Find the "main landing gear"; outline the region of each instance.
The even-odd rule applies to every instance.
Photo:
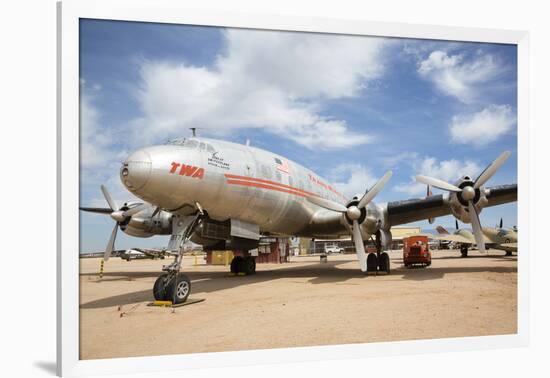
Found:
[[[376,232],[376,238],[374,241],[376,248],[376,252],[369,253],[367,257],[367,274],[372,273],[376,274],[379,272],[383,272],[390,275],[390,261],[389,254],[383,251],[381,241],[380,232]]]
[[[230,269],[231,273],[235,274],[239,274],[250,275],[255,274],[256,270],[256,264],[254,256],[235,256],[231,262]]]
[[[468,246],[463,244],[464,245],[461,245],[460,249],[461,257],[465,258],[466,257],[468,256]]]

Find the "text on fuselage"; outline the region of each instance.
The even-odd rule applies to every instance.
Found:
[[[202,179],[204,175],[204,168],[183,164],[175,162],[171,162],[171,167],[169,173],[174,174],[178,174],[184,176],[192,177],[193,178]]]

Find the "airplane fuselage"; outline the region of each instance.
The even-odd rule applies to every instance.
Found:
[[[130,156],[121,168],[121,178],[126,187],[140,198],[175,214],[188,215],[196,211],[196,202],[206,208],[210,218],[221,221],[235,219],[257,225],[262,233],[317,237],[326,236],[337,237],[349,234],[345,218],[340,214],[320,208],[306,199],[310,196],[318,196],[345,205],[349,203],[348,199],[326,180],[308,169],[279,155],[258,148],[218,140],[191,138],[172,141],[165,145],[159,145],[141,149]],[[378,219],[383,213],[379,206],[370,203],[366,213]]]

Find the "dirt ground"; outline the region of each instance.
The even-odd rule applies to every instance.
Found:
[[[258,264],[256,276],[229,276],[227,266],[205,266],[200,258],[196,266],[194,257],[186,257],[183,268],[192,281],[191,298],[200,298],[206,301],[175,309],[146,306],[152,299],[152,287],[164,264],[171,260],[137,260],[129,262],[114,258],[105,263],[103,279],[98,278],[100,259],[81,259],[80,294],[80,359],[90,359],[305,346],[504,334],[517,333],[517,256],[505,257],[503,252],[491,250],[487,257],[471,250],[469,258],[461,258],[459,251],[434,251],[432,265],[427,268],[404,269],[400,251],[391,252],[392,274],[365,277],[359,270],[355,255],[330,255],[327,263],[319,263],[319,257],[293,257],[289,264]]]

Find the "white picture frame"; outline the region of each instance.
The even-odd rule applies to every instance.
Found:
[[[85,18],[266,29],[363,35],[516,44],[518,48],[518,226],[522,231],[519,250],[529,251],[529,203],[528,192],[529,172],[528,135],[529,131],[527,82],[529,38],[527,32],[518,31],[372,22],[349,20],[297,17],[265,14],[250,14],[235,12],[193,10],[176,1],[114,0],[107,2],[80,1],[58,3],[58,157],[58,233],[57,237],[58,309],[57,371],[59,375],[70,376],[150,372],[246,365],[252,360],[256,364],[265,364],[277,361],[286,363],[317,360],[362,358],[370,356],[383,356],[414,353],[429,353],[525,346],[528,342],[529,328],[529,253],[522,254],[518,262],[518,331],[516,335],[487,336],[480,337],[309,347],[246,351],[95,360],[79,360],[79,258],[77,253],[79,244],[79,90],[79,18]]]

